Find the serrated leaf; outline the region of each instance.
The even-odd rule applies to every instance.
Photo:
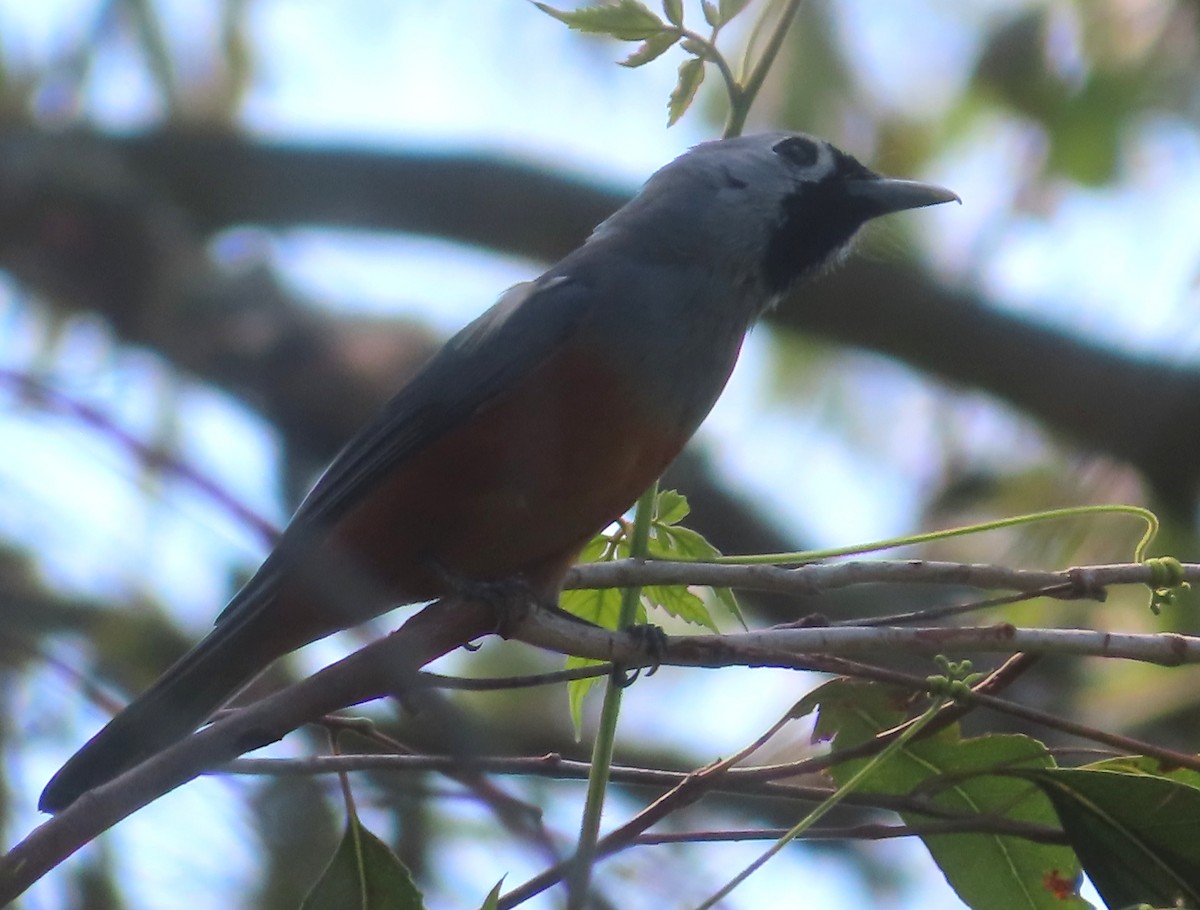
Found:
[[[1057,820],[1048,797],[1009,773],[1015,769],[1043,770],[1054,764],[1041,742],[1020,735],[992,735],[963,740],[956,725],[906,745],[860,784],[858,792],[892,794],[927,793],[931,805],[960,814],[1053,826]],[[974,910],[1078,910],[1089,906],[1075,891],[1081,873],[1078,859],[1068,847],[1035,843],[1013,836],[960,833],[922,836],[923,843],[959,897]],[[907,693],[873,684],[836,679],[810,696],[821,704],[814,735],[833,739],[834,753],[866,741],[904,720]],[[841,763],[830,769],[835,781],[841,784],[861,767],[865,758]],[[900,813],[907,823],[919,826],[923,817],[914,813]]]
[[[720,0],[719,5],[720,24],[722,26],[741,13],[749,3],[749,0]]]
[[[655,504],[655,521],[661,525],[675,525],[690,513],[690,507],[685,496],[677,491],[673,490],[661,490],[658,494]]]
[[[351,907],[360,910],[424,910],[422,896],[404,865],[388,847],[355,818],[351,818],[342,839],[329,864],[302,903],[301,910],[344,910]]]
[[[644,598],[664,609],[671,615],[714,632],[719,631],[704,601],[683,585],[659,586],[645,586],[642,590]]]
[[[639,67],[656,59],[668,50],[673,47],[680,37],[679,33],[668,30],[664,30],[648,39],[624,60],[619,62],[620,65],[631,68]]]
[[[1144,903],[1159,907],[1200,907],[1200,789],[1167,777],[1158,777],[1139,771],[1135,773],[1079,768],[1075,769],[1052,769],[1020,775],[1038,784],[1053,803],[1064,830],[1095,887],[1109,907],[1119,907]]]
[[[637,0],[620,0],[598,3],[572,11],[559,10],[539,0],[534,0],[534,5],[544,12],[575,30],[587,33],[608,35],[619,40],[636,41],[647,40],[665,27],[663,21],[652,11]]]
[[[702,0],[701,4],[704,17],[709,26],[715,28],[719,27],[721,23],[720,13],[716,4],[709,0]]]
[[[666,510],[666,515],[661,515],[649,544],[649,553],[651,557],[659,559],[708,560],[721,555],[719,550],[693,529],[672,524],[676,520],[682,520],[690,511],[685,498],[673,491],[665,491],[660,496],[659,507]],[[714,596],[730,613],[743,628],[747,626],[735,596],[730,588],[713,588]],[[717,632],[717,627],[707,606],[700,600],[703,610],[703,618],[699,623]],[[682,586],[676,586],[682,590],[687,590]],[[678,502],[671,497],[678,497]]]
[[[682,0],[662,0],[664,14],[668,20],[674,25],[682,27],[684,13]]]
[[[651,556],[660,559],[678,559],[700,561],[707,560],[720,555],[719,551],[700,534],[694,530],[683,526],[658,527],[658,532],[652,539],[648,549]]]
[[[670,96],[668,106],[668,126],[674,125],[687,110],[690,106],[704,78],[704,62],[698,58],[692,58],[683,62],[679,69],[679,77],[676,85]]]

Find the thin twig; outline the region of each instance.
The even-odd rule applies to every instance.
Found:
[[[185,482],[226,511],[238,522],[251,529],[268,545],[274,545],[280,533],[277,526],[240,501],[226,488],[185,461],[158,447],[146,443],[114,423],[112,419],[100,409],[77,400],[31,374],[0,367],[0,382],[10,385],[29,400],[69,415],[114,441],[127,451],[144,467]]]

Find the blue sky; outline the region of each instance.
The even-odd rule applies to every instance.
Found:
[[[672,130],[665,130],[665,101],[675,78],[670,61],[631,72],[608,64],[627,49],[583,40],[518,0],[414,4],[367,0],[322,4],[259,0],[251,5],[252,41],[261,64],[244,107],[245,128],[265,138],[389,147],[502,151],[632,189],[656,167],[718,130],[696,111]],[[1161,117],[1141,124],[1128,140],[1121,184],[1102,191],[1063,186],[1052,210],[1029,210],[1012,198],[1021,163],[1038,152],[1024,124],[998,119],[956,137],[925,176],[957,189],[965,205],[903,216],[925,254],[949,280],[982,283],[998,304],[1115,344],[1191,362],[1200,350],[1200,321],[1195,318],[1200,185],[1200,144],[1192,127]],[[963,449],[985,459],[1000,438],[1037,435],[971,393],[941,389],[894,364],[858,354],[851,365],[868,379],[857,389],[807,389],[805,406],[780,402],[768,333],[751,337],[734,379],[702,435],[715,461],[740,487],[769,501],[774,515],[813,544],[834,545],[904,532],[938,464],[930,449],[948,422],[973,429]],[[18,406],[0,413],[6,452],[0,463],[0,525],[7,535],[36,543],[46,575],[65,589],[103,597],[149,594],[170,604],[200,633],[223,601],[231,572],[254,565],[262,543],[194,490],[170,483],[154,498],[125,453],[66,420]],[[506,286],[537,273],[542,266],[430,240],[302,230],[257,239],[286,279],[322,307],[420,315],[447,334],[487,306]],[[47,358],[60,385],[106,407],[123,427],[149,435],[159,428],[164,397],[173,402],[179,451],[247,503],[275,521],[285,517],[271,480],[277,442],[253,415],[209,389],[175,381],[151,355],[115,347],[97,326],[72,325]],[[940,114],[965,76],[973,48],[958,25],[962,17],[990,17],[1011,3],[915,3],[922,11],[856,0],[842,4],[838,37],[852,47],[875,104],[919,119]],[[114,832],[141,906],[155,906],[162,894],[207,883],[193,906],[223,907],[253,869],[253,856],[239,851],[238,784],[204,781],[172,795]],[[686,685],[713,716],[743,716],[746,726],[700,727],[684,711],[665,720],[652,698],[630,698],[630,728],[653,724],[666,735],[724,750],[739,746],[799,694],[794,679],[762,687],[752,703],[715,675]],[[80,113],[108,129],[128,130],[154,124],[162,109],[129,43],[100,54]],[[10,65],[39,62],[87,19],[94,2],[0,0],[0,44]],[[207,5],[173,0],[158,4],[184,70],[203,72],[217,36]],[[48,346],[44,327],[12,287],[0,287],[0,364],[26,364]],[[904,415],[860,439],[824,418],[846,398],[862,409]],[[24,698],[30,708],[61,717],[73,694],[64,680],[48,672]],[[804,878],[831,888],[830,905],[868,902],[847,894],[844,871],[816,858]],[[30,793],[77,736],[76,732],[25,756]],[[763,906],[777,881],[769,871],[737,894],[737,906]],[[915,897],[912,906],[957,907],[942,885]],[[179,817],[207,817],[179,841],[161,835]],[[47,118],[72,115],[50,91],[39,104]],[[101,717],[80,705],[77,730],[95,727]],[[29,906],[56,906],[51,880]],[[918,859],[913,875],[937,877]],[[554,807],[569,831],[569,807]]]

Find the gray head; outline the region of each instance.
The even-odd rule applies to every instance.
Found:
[[[697,146],[653,174],[636,198],[595,230],[595,239],[624,235],[635,240],[645,255],[703,262],[739,283],[757,283],[765,308],[803,277],[838,257],[865,222],[885,214],[959,199],[953,192],[933,185],[882,177],[826,141],[801,134],[773,132],[707,142]]]

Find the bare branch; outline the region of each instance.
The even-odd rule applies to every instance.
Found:
[[[1153,570],[1144,563],[1115,564],[1055,570],[1028,570],[985,564],[969,564],[921,560],[864,560],[830,563],[814,563],[793,567],[627,560],[577,565],[566,578],[566,588],[595,588],[679,584],[727,587],[796,595],[813,595],[853,585],[878,583],[952,585],[986,590],[1039,591],[1046,589],[1062,589],[1056,596],[1065,599],[1103,599],[1103,590],[1110,585],[1155,584]],[[1194,583],[1200,582],[1200,564],[1184,563],[1182,579]]]
[[[95,836],[154,799],[189,780],[341,708],[411,689],[421,665],[470,641],[498,631],[498,607],[453,599],[428,606],[395,632],[294,686],[223,716],[204,729],[86,796],[34,831],[0,861],[0,905],[14,899],[32,883]],[[531,610],[510,636],[540,647],[635,667],[652,665],[778,667],[846,672],[923,690],[927,685],[919,677],[848,662],[843,655],[952,652],[1076,654],[1140,660],[1171,666],[1200,661],[1200,638],[1173,633],[1139,634],[1070,629],[1024,629],[1005,623],[982,627],[948,628],[785,627],[726,635],[672,636],[661,653],[649,656],[640,636],[593,627],[546,610]],[[869,581],[939,580],[943,583],[1026,588],[1068,583],[1080,596],[1094,596],[1110,583],[1151,583],[1150,568],[1140,565],[1093,566],[1052,573],[910,561],[889,563],[850,563],[785,570],[757,567],[632,562],[581,568],[574,577],[576,582],[609,572],[623,581],[641,572],[643,584],[685,579],[728,585],[735,576],[753,583],[788,584],[813,589]],[[1197,763],[1184,756],[1123,737],[1117,737],[1024,708],[981,691],[972,695],[972,702],[1046,724],[1126,750],[1156,755],[1188,768]],[[676,796],[659,808],[665,813],[708,788],[702,773],[674,782]],[[710,777],[725,777],[734,772],[724,764],[712,767]],[[420,762],[432,759],[379,756],[371,760]],[[1197,578],[1200,566],[1184,566],[1183,577]],[[551,757],[541,761],[562,773],[562,760]],[[795,796],[804,788],[784,787],[782,791]]]

